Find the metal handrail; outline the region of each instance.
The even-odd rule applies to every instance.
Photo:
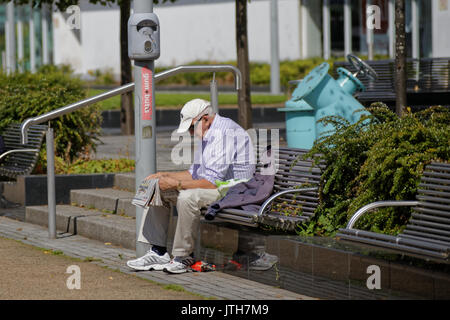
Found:
[[[348,223],[346,228],[349,229],[353,229],[354,226],[358,219],[367,212],[374,209],[382,207],[404,206],[417,206],[419,202],[417,201],[397,201],[393,200],[395,201],[379,201],[371,203],[361,208],[353,215]]]
[[[35,117],[26,119],[21,125],[21,138],[22,144],[26,144],[28,141],[28,134],[27,136],[28,128],[32,125],[39,124],[53,119],[72,112],[77,110],[83,107],[88,106],[115,96],[130,92],[134,90],[135,85],[134,83],[130,83],[114,89],[100,94],[57,109],[53,110],[49,112]]]
[[[119,95],[133,91],[135,87],[135,83],[130,83],[100,94],[63,107],[35,117],[26,119],[21,125],[21,138],[22,144],[26,144],[28,141],[28,137],[27,133],[28,129],[31,125],[43,123],[63,115],[70,113],[79,109],[107,99]],[[159,73],[155,75],[155,83],[177,74],[185,72],[221,72],[230,71],[234,73],[235,79],[236,89],[240,90],[242,86],[242,76],[239,69],[231,65],[195,65],[193,66],[179,66]]]
[[[225,71],[233,72],[235,76],[235,80],[236,90],[241,90],[242,86],[242,75],[239,69],[232,65],[183,65],[159,73],[155,75],[155,81],[160,81],[177,74],[187,72],[227,72]]]
[[[281,191],[274,194],[267,199],[261,206],[258,213],[258,216],[261,216],[264,212],[270,203],[277,198],[282,195],[288,194],[290,193],[309,192],[317,191],[319,187],[305,187],[301,188],[291,189]]]

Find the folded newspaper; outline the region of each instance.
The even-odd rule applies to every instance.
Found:
[[[154,206],[163,206],[163,203],[161,199],[161,195],[159,185],[159,179],[144,179],[141,184],[140,184],[132,201],[132,205],[139,206],[144,208],[151,205]]]

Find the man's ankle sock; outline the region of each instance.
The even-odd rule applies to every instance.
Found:
[[[152,245],[152,250],[157,253],[157,254],[161,256],[165,254],[167,252],[167,248],[162,246]]]

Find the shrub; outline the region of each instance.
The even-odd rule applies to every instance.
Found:
[[[55,158],[55,174],[82,174],[105,173],[132,172],[135,170],[135,160],[126,158],[114,159],[89,159],[79,158],[70,163],[57,156]],[[44,151],[41,156],[43,161],[35,168],[34,173],[37,174],[46,174],[46,154]]]
[[[80,80],[73,77],[70,67],[64,66],[60,67],[50,66],[45,66],[36,73],[18,73],[8,76],[0,73],[0,133],[12,122],[20,123],[28,118],[37,116],[55,109],[59,108],[86,98],[86,93]],[[101,115],[97,106],[90,106],[57,118],[51,121],[51,125],[54,129],[56,155],[61,157],[66,161],[70,161],[82,154],[94,149],[101,127]]]
[[[375,103],[369,110],[373,115],[361,117],[360,121],[354,124],[347,123],[344,119],[336,117],[327,117],[320,120],[326,124],[333,124],[337,131],[332,135],[319,139],[305,158],[320,154],[317,158],[325,159],[327,166],[322,176],[323,182],[320,192],[321,202],[314,217],[309,223],[299,226],[299,233],[305,235],[334,235],[338,229],[344,227],[349,219],[359,208],[374,201],[391,200],[414,200],[421,175],[426,164],[434,160],[448,161],[450,157],[450,129],[450,112],[448,108],[440,107],[432,107],[417,113],[410,112],[399,118],[384,105]],[[389,234],[398,234],[404,227],[410,215],[410,208],[385,208],[363,216],[355,226],[360,229]]]

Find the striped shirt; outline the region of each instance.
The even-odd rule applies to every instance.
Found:
[[[219,116],[217,113],[209,129],[199,143],[194,154],[194,161],[189,170],[194,180],[205,179],[214,184],[216,180],[223,181],[231,179],[250,179],[253,175],[255,171],[255,159],[252,141],[246,131],[231,119]]]

